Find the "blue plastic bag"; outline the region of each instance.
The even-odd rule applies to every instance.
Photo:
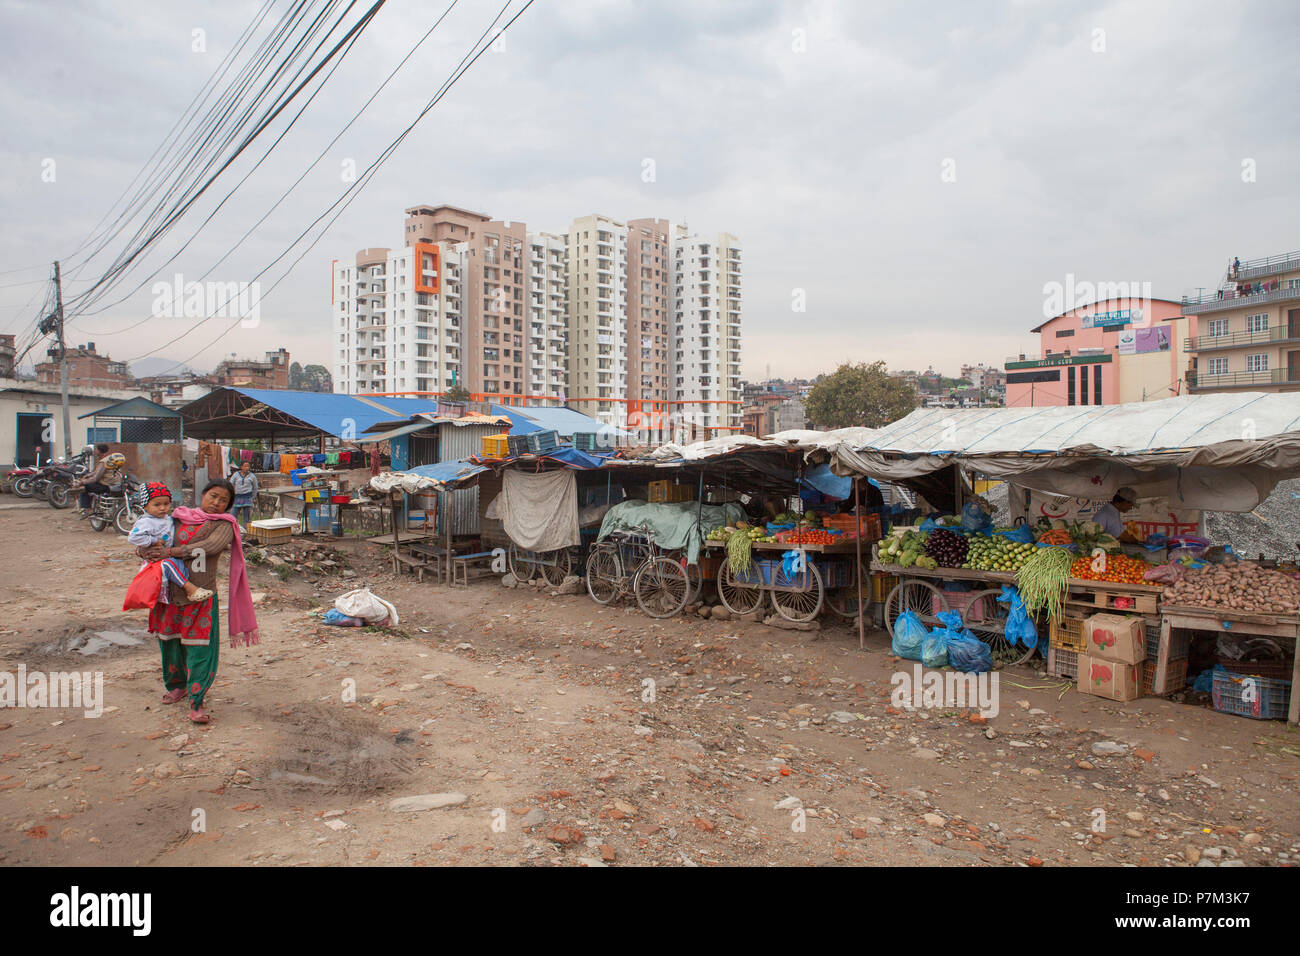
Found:
[[[331,608],[322,615],[322,619],[325,624],[337,626],[343,626],[360,627],[365,625],[364,621],[358,618],[352,617],[344,614],[335,608]]]
[[[991,648],[968,631],[963,630],[957,637],[947,641],[947,653],[950,666],[959,671],[974,673],[990,672],[995,668]]]
[[[994,526],[990,515],[985,512],[975,501],[969,501],[964,507],[962,512],[961,525],[966,534],[987,534],[991,532]]]
[[[1023,524],[1016,526],[1012,531],[1001,531],[995,532],[996,535],[1004,537],[1011,541],[1018,543],[1033,543],[1035,540],[1032,530],[1027,524]]]
[[[1003,585],[999,603],[1008,603],[1010,608],[1005,627],[1005,636],[1010,645],[1023,644],[1028,650],[1038,646],[1038,635],[1034,622],[1028,613],[1017,589],[1010,585]]]
[[[908,610],[898,616],[895,622],[893,638],[891,646],[893,652],[897,657],[918,661],[922,659],[923,644],[928,635],[928,631],[918,615],[914,611]]]
[[[962,622],[960,613],[955,611],[944,611],[936,616],[946,627],[932,629],[923,643],[921,660],[924,666],[934,668],[945,667],[949,665],[948,644],[950,638],[957,635],[961,628]]]

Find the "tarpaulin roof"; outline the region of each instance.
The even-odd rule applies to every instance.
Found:
[[[1218,510],[1250,510],[1282,479],[1300,475],[1300,394],[1228,393],[1185,396],[1150,402],[1102,406],[1065,406],[960,410],[920,409],[870,435],[864,442],[839,445],[834,451],[833,470],[898,480],[925,474],[958,462],[997,478],[1015,479],[1018,484],[1057,494],[1107,500],[1121,486],[1130,485],[1143,497],[1162,497],[1177,505]]]
[[[375,398],[337,393],[222,387],[180,408],[187,435],[202,439],[264,438],[271,435],[300,436],[321,432],[346,440],[354,440],[376,424],[401,419],[404,423],[421,412],[437,413],[437,400],[425,398]]]
[[[745,435],[723,436],[689,444],[667,443],[649,452],[644,458],[628,460],[633,464],[650,460],[655,462],[698,461],[721,457],[743,451],[769,449],[798,450],[808,452],[816,450],[830,450],[847,443],[851,445],[865,441],[874,434],[874,430],[863,428],[846,428],[831,431],[793,430],[776,433],[763,438]]]
[[[471,482],[487,468],[466,460],[456,460],[414,467],[404,472],[388,472],[371,478],[370,486],[380,491],[386,492],[396,489],[411,493],[428,490],[440,491],[451,490]]]
[[[604,434],[617,438],[629,437],[627,433],[567,407],[493,405],[493,414],[507,416],[511,424],[510,434],[522,435],[549,430],[557,431],[562,437],[571,437],[577,433]]]
[[[478,462],[490,462],[494,465],[507,465],[517,463],[527,464],[547,460],[555,460],[575,470],[587,470],[601,468],[615,461],[611,455],[581,451],[569,445],[563,445],[552,451],[539,454],[528,454],[497,459],[485,458],[478,456],[470,460]]]

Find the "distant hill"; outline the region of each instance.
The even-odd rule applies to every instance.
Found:
[[[195,371],[189,367],[184,365],[176,367],[176,359],[169,359],[161,357],[149,357],[130,364],[130,374],[137,378],[143,378],[155,375],[168,374],[182,375],[187,371]]]

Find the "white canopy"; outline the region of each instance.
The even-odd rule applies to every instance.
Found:
[[[1250,511],[1282,479],[1300,475],[1300,394],[1229,393],[1177,397],[1160,401],[1106,406],[1066,406],[961,410],[921,409],[875,432],[864,443],[840,443],[834,450],[833,471],[897,480],[919,476],[959,463],[997,478],[1014,478],[1017,484],[1055,494],[1102,499],[1128,484],[1142,497],[1162,497],[1177,505],[1210,510]]]

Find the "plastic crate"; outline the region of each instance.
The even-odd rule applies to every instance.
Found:
[[[1076,653],[1086,650],[1086,622],[1082,619],[1064,617],[1049,619],[1049,645],[1062,648]]]
[[[1277,680],[1290,681],[1293,673],[1293,668],[1291,663],[1284,661],[1254,662],[1244,662],[1222,656],[1218,656],[1218,662],[1221,667],[1237,675],[1263,677]]]
[[[509,454],[508,443],[508,435],[502,432],[501,434],[485,436],[481,439],[481,456],[487,458],[504,458]]]
[[[527,435],[507,435],[507,448],[509,457],[516,457],[530,452],[530,447]]]
[[[822,583],[825,588],[833,588],[848,587],[853,585],[852,565],[848,562],[838,561],[818,563],[817,567],[822,579]]]
[[[275,544],[286,543],[290,541],[294,533],[300,526],[299,521],[287,518],[258,519],[250,522],[248,532],[259,544]]]
[[[1166,669],[1164,688],[1166,694],[1181,690],[1186,686],[1188,669],[1188,658],[1183,658],[1169,660]],[[1142,665],[1142,695],[1147,696],[1153,696],[1158,663],[1154,657],[1149,657]]]
[[[781,571],[781,562],[773,560],[755,560],[753,566],[746,571],[738,574],[731,574],[731,578],[738,583],[759,585],[766,587],[771,585],[776,577]]]
[[[1171,629],[1169,655],[1171,659],[1189,657],[1191,632],[1180,629]],[[1158,657],[1161,624],[1146,625],[1146,648],[1147,658],[1153,660]]]
[[[573,445],[575,449],[585,452],[593,452],[603,450],[607,450],[608,442],[604,441],[599,433],[591,432],[576,432],[573,437]]]
[[[872,602],[876,604],[882,604],[897,585],[900,579],[897,575],[878,573],[873,573],[871,577],[871,590]]]
[[[557,450],[560,444],[558,432],[554,430],[548,430],[531,433],[524,437],[529,451],[534,454],[545,454]]]
[[[1076,679],[1078,672],[1078,653],[1058,647],[1048,645],[1047,672],[1052,676],[1060,678]]]
[[[1291,682],[1269,678],[1234,674],[1217,670],[1213,673],[1212,696],[1213,708],[1218,712],[1259,719],[1284,719],[1287,715],[1291,690]],[[1245,700],[1247,682],[1253,682],[1253,700]]]
[[[855,515],[849,514],[838,514],[825,516],[822,523],[825,529],[842,531],[847,535],[852,535],[856,532],[866,541],[878,541],[882,536],[880,520],[879,516],[874,514]]]

